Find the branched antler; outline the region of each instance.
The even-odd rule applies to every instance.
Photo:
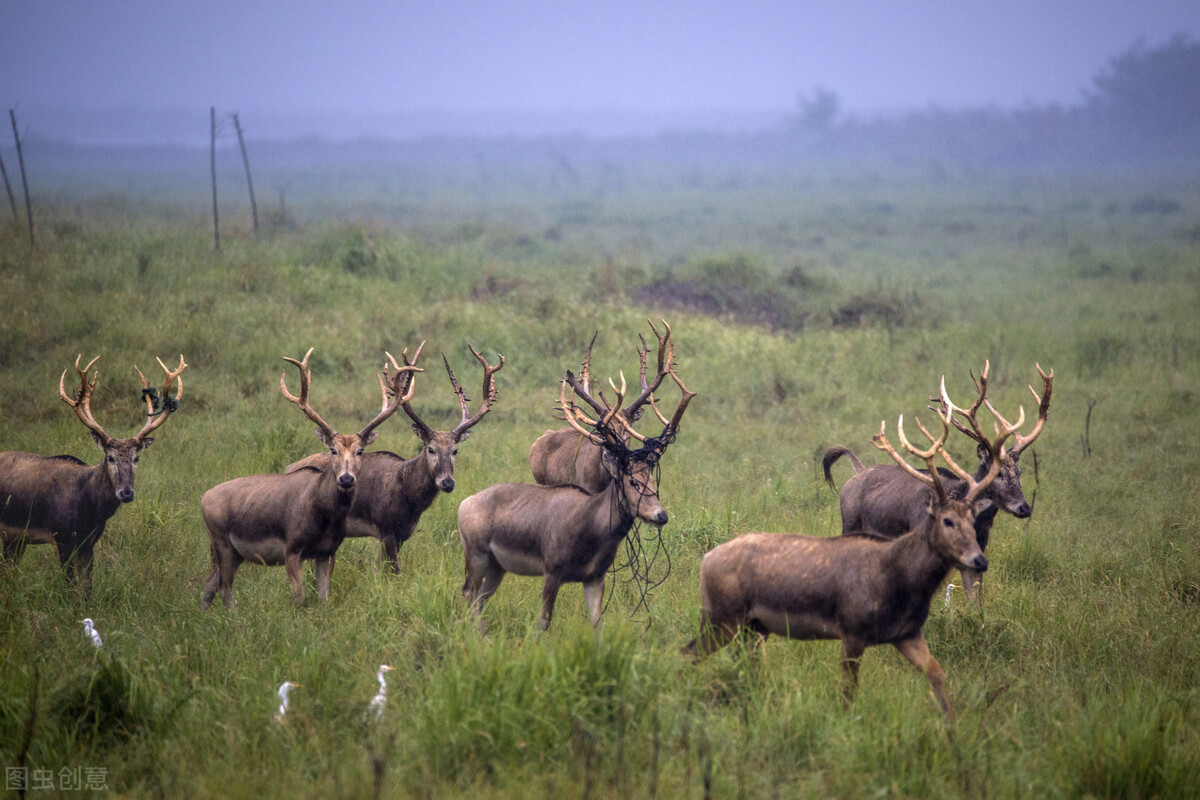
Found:
[[[147,422],[134,438],[140,442],[165,422],[168,416],[176,410],[183,394],[183,385],[181,374],[187,367],[184,356],[180,353],[179,366],[173,371],[166,367],[160,358],[155,357],[166,376],[157,405],[156,400],[157,391],[152,386],[138,367],[134,367],[142,382],[142,395],[147,405]],[[175,396],[171,395],[172,384],[178,383]]]
[[[286,399],[298,406],[325,434],[330,440],[336,435],[334,431],[309,404],[308,400],[311,378],[311,371],[308,365],[309,358],[314,348],[310,347],[302,360],[297,360],[291,357],[283,357],[284,360],[294,365],[300,370],[301,392],[299,397],[292,395],[286,385],[286,373],[281,374],[280,384],[281,390]]]
[[[454,391],[459,400],[462,413],[461,423],[452,431],[453,436],[460,439],[465,437],[470,429],[475,425],[487,414],[498,395],[494,380],[494,374],[502,369],[505,363],[505,357],[499,353],[499,363],[494,366],[490,365],[482,355],[472,347],[467,345],[471,352],[481,364],[484,370],[482,386],[483,400],[479,409],[474,416],[470,416],[468,407],[469,399],[457,381],[444,354],[443,361]]]
[[[999,429],[1007,428],[1013,431],[1014,443],[1011,452],[1013,458],[1018,457],[1041,433],[1048,417],[1054,372],[1053,368],[1048,375],[1041,369],[1040,364],[1034,364],[1043,382],[1043,392],[1040,397],[1030,384],[1030,391],[1039,407],[1038,418],[1029,435],[1023,436],[1015,431],[1021,426],[1023,420],[1011,426],[996,410],[990,401],[986,401],[989,410],[995,419]]]
[[[112,439],[95,419],[90,408],[90,401],[98,381],[98,371],[89,378],[89,373],[100,356],[96,356],[81,370],[79,365],[83,355],[78,354],[74,367],[80,378],[80,385],[73,396],[68,396],[65,390],[65,369],[60,378],[60,396],[66,403],[72,407],[76,415],[87,428],[92,431],[102,446],[106,446]]]

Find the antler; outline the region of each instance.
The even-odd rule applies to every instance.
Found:
[[[311,372],[308,366],[308,360],[314,348],[310,347],[302,360],[298,361],[291,357],[283,357],[284,360],[298,367],[301,381],[301,393],[299,398],[292,395],[286,387],[286,373],[281,374],[280,386],[282,392],[286,399],[295,404],[331,439],[337,434],[308,403],[308,397],[311,379]]]
[[[941,381],[939,403],[947,421],[953,420],[953,414],[957,413],[971,422],[973,430],[969,432],[960,426],[956,426],[986,449],[989,453],[988,468],[984,475],[978,480],[959,466],[945,450],[944,440],[935,448],[954,472],[967,483],[967,490],[963,502],[970,504],[989,486],[998,475],[1004,450],[1003,443],[1024,421],[1023,406],[1019,411],[1018,420],[1013,426],[999,418],[1003,424],[997,426],[995,439],[987,437],[980,428],[975,417],[980,402],[989,402],[985,398],[988,366],[986,362],[979,380],[974,381],[979,395],[972,407],[965,411],[953,405],[946,392],[944,375]],[[936,472],[930,463],[931,474]],[[988,403],[989,411],[995,412]]]
[[[645,437],[634,431],[627,419],[620,413],[627,387],[625,376],[621,373],[622,384],[619,390],[610,378],[610,383],[616,396],[616,402],[611,406],[600,404],[584,390],[579,379],[568,370],[562,384],[560,395],[560,406],[567,422],[578,431],[586,436],[595,444],[607,447],[624,447],[624,441],[614,426],[614,422],[631,436],[641,441],[645,441]],[[577,394],[602,412],[600,420],[593,420],[577,408],[573,400],[567,393],[568,386]],[[596,428],[598,432],[588,431],[581,426],[579,422],[584,422]]]
[[[454,391],[458,397],[462,411],[462,420],[452,433],[455,438],[463,438],[469,430],[487,414],[498,393],[494,383],[494,374],[502,369],[505,363],[505,357],[499,353],[499,365],[491,366],[481,354],[468,344],[468,348],[483,367],[484,371],[482,389],[484,399],[479,409],[474,416],[469,416],[468,403],[469,399],[457,381],[444,353],[443,360]]]
[[[880,432],[871,438],[876,447],[891,456],[896,463],[912,476],[934,489],[940,502],[944,502],[947,496],[934,463],[934,456],[939,453],[958,471],[957,465],[947,456],[943,447],[949,433],[950,425],[955,407],[949,399],[945,387],[945,380],[943,375],[940,387],[941,410],[937,416],[942,423],[943,431],[939,437],[934,437],[917,418],[917,424],[922,433],[931,441],[931,447],[923,451],[916,448],[908,440],[903,431],[903,414],[899,417],[897,427],[899,441],[907,451],[925,461],[928,468],[928,473],[922,472],[912,467],[894,448],[888,441],[885,434],[885,422],[881,421]]]
[[[415,373],[424,370],[407,362],[407,348],[401,354],[406,363],[401,367],[389,352],[385,351],[392,370],[389,378],[388,365],[385,365],[383,372],[377,374],[383,399],[381,409],[378,415],[359,431],[358,437],[365,442],[376,427],[388,418],[403,404],[410,400],[415,390]]]
[[[991,440],[983,430],[977,420],[977,412],[981,404],[985,403],[990,365],[990,360],[985,360],[985,365],[978,378],[970,371],[971,377],[977,391],[977,397],[968,409],[954,408],[954,413],[967,420],[971,427],[966,426],[956,417],[952,417],[951,421],[955,428],[985,448],[989,448]],[[929,401],[936,401],[941,402],[939,397],[931,397]],[[945,413],[943,407],[940,413]]]
[[[93,358],[84,369],[80,369],[79,365],[82,355],[78,354],[75,363],[75,369],[80,378],[80,386],[73,396],[68,396],[65,390],[65,369],[60,378],[60,396],[66,403],[72,407],[76,415],[80,420],[97,438],[102,446],[107,446],[112,439],[94,418],[90,408],[90,401],[98,380],[98,371],[89,382],[88,374],[100,356]]]
[[[1040,364],[1034,364],[1043,382],[1043,393],[1040,397],[1030,384],[1029,389],[1039,406],[1038,419],[1029,435],[1023,436],[1016,432],[1023,422],[1019,421],[1014,425],[1010,425],[996,410],[990,401],[986,401],[989,410],[1001,428],[1008,428],[1014,435],[1014,444],[1011,450],[1012,457],[1016,458],[1039,436],[1047,420],[1052,391],[1052,384],[1054,373],[1053,368],[1048,375],[1041,369]]]
[[[183,393],[181,373],[188,367],[184,360],[184,356],[180,354],[179,366],[172,372],[158,357],[156,359],[166,376],[161,392],[161,398],[156,397],[157,391],[150,384],[139,368],[135,364],[135,369],[142,380],[142,395],[147,405],[147,421],[141,430],[133,438],[140,443],[152,432],[164,423],[169,415],[177,409]],[[177,380],[177,392],[173,398],[170,393],[172,386]]]
[[[623,410],[627,419],[634,422],[640,415],[641,408],[648,400],[654,408],[653,392],[656,391],[667,374],[672,372],[675,365],[674,354],[674,344],[671,340],[671,327],[663,318],[661,321],[665,328],[665,333],[660,335],[652,321],[647,320],[658,342],[656,375],[653,380],[647,381],[647,360],[649,351],[646,339],[639,333],[640,345],[638,349],[640,364],[640,380],[641,390],[638,396]],[[660,419],[667,425],[666,420],[659,414]]]

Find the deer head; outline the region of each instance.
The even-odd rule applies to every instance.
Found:
[[[1014,430],[1014,446],[1002,455],[997,476],[987,492],[987,496],[1001,508],[1019,518],[1028,518],[1032,513],[1032,509],[1024,496],[1018,460],[1022,452],[1040,435],[1047,417],[1052,390],[1053,370],[1047,375],[1036,365],[1044,385],[1043,395],[1039,396],[1030,385],[1030,390],[1039,406],[1039,417],[1029,436],[1022,436]],[[976,416],[979,407],[985,403],[998,426],[1009,427],[1008,422],[999,414],[986,396],[990,361],[985,361],[985,365],[977,378],[972,370],[970,374],[977,391],[976,399],[968,409],[955,408],[952,423],[960,432],[976,442],[979,465],[976,476],[982,476],[990,467],[993,457],[991,451],[992,440],[984,431]],[[930,401],[939,399],[931,396]]]
[[[897,433],[902,447],[909,453],[925,461],[928,472],[916,470],[889,443],[885,434],[885,423],[881,421],[880,432],[873,437],[874,446],[886,453],[908,473],[931,488],[927,509],[936,550],[957,566],[978,571],[986,571],[987,561],[976,539],[974,528],[976,502],[998,475],[1003,454],[1003,443],[1024,421],[1023,408],[1017,425],[998,430],[995,439],[987,441],[990,460],[986,473],[977,479],[961,468],[944,449],[956,408],[947,396],[944,375],[940,385],[940,409],[938,418],[942,425],[941,435],[934,437],[917,418],[918,427],[931,444],[929,448],[921,450],[912,445],[904,434],[902,414],[898,420]],[[935,464],[935,455],[940,455],[954,473],[967,482],[967,493],[961,502],[951,499],[943,486]]]
[[[364,450],[376,437],[375,429],[411,397],[414,384],[413,373],[421,371],[417,366],[407,364],[401,368],[390,353],[386,353],[393,371],[390,378],[380,375],[379,380],[384,392],[384,403],[379,414],[356,434],[339,434],[330,427],[309,403],[308,399],[312,373],[307,363],[314,348],[310,348],[301,361],[287,356],[283,359],[299,368],[301,388],[299,397],[292,395],[286,385],[286,373],[281,374],[280,387],[285,398],[299,407],[307,417],[317,425],[316,435],[329,448],[332,459],[331,469],[340,491],[354,490],[358,464]]]
[[[126,439],[111,437],[96,420],[89,405],[98,381],[98,372],[90,374],[99,356],[91,360],[86,367],[80,368],[82,355],[78,355],[74,367],[80,379],[80,385],[73,395],[68,395],[65,389],[66,369],[60,378],[60,398],[72,407],[79,420],[90,430],[94,441],[104,452],[104,468],[115,493],[116,499],[122,503],[131,502],[135,497],[134,476],[141,451],[153,444],[154,439],[148,435],[162,425],[177,408],[182,395],[181,373],[187,367],[181,354],[178,369],[170,371],[161,360],[157,359],[166,376],[161,391],[151,386],[139,369],[135,366],[142,383],[142,396],[147,406],[147,421],[134,437]],[[177,383],[176,395],[171,395],[172,386]]]
[[[595,397],[591,393],[586,374],[579,377],[568,371],[561,385],[559,407],[566,421],[590,441],[604,449],[603,464],[618,487],[618,502],[625,511],[661,527],[669,519],[659,500],[653,469],[677,431],[682,416],[695,393],[689,391],[674,371],[673,354],[663,357],[668,352],[666,340],[670,332],[668,326],[666,336],[659,337],[660,373],[651,384],[646,381],[646,349],[644,340],[640,351],[642,392],[634,402],[648,402],[665,426],[660,437],[651,439],[637,432],[633,427],[635,416],[622,407],[628,386],[623,372],[619,389],[610,378],[609,382],[616,399],[609,405],[602,393]],[[666,374],[670,374],[681,390],[681,399],[671,419],[664,418],[654,403],[652,393]],[[577,396],[597,411],[597,418],[593,419],[579,409],[574,400]],[[632,450],[626,444],[630,438],[643,443],[639,449]],[[590,346],[584,362],[585,370],[590,365]]]
[[[443,362],[453,390],[461,409],[461,422],[451,431],[436,431],[426,424],[410,405],[411,391],[401,406],[412,421],[413,431],[423,444],[422,457],[437,489],[444,492],[450,492],[455,488],[454,467],[459,443],[467,439],[472,429],[489,411],[498,396],[493,376],[502,369],[506,358],[500,354],[498,364],[493,366],[477,351],[468,345],[470,351],[483,368],[482,401],[478,410],[472,415],[469,409],[470,400],[458,382],[444,353]],[[420,357],[424,345],[422,341],[410,363],[407,357],[407,349],[402,355],[406,365],[415,364]]]

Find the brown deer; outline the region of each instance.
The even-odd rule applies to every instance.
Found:
[[[331,452],[322,466],[307,466],[287,474],[254,475],[230,480],[205,492],[200,505],[211,542],[212,569],[202,593],[202,608],[207,609],[217,591],[226,607],[233,607],[232,584],[239,565],[247,560],[268,566],[285,565],[294,604],[303,603],[301,561],[307,559],[315,560],[318,599],[327,600],[335,555],[346,534],[346,518],[354,497],[363,450],[375,439],[376,428],[410,398],[413,382],[403,377],[419,370],[414,364],[400,367],[388,353],[394,372],[390,381],[391,401],[355,435],[335,432],[308,403],[311,375],[308,362],[312,347],[300,361],[286,356],[284,360],[298,367],[301,384],[300,397],[291,394],[286,385],[286,373],[280,376],[281,393],[317,425],[317,436]]]
[[[65,389],[66,369],[60,379],[60,397],[71,407],[105,455],[99,464],[89,466],[77,458],[65,455],[49,457],[25,452],[0,452],[0,531],[5,559],[19,559],[27,544],[54,543],[67,574],[86,593],[90,591],[94,548],[110,518],[122,504],[135,500],[134,477],[140,453],[155,441],[150,435],[175,411],[182,396],[182,371],[187,367],[181,354],[178,368],[172,372],[158,359],[166,377],[160,394],[135,366],[142,383],[142,395],[147,407],[147,419],[141,430],[130,439],[111,437],[95,419],[90,407],[99,374],[89,375],[99,356],[80,369],[81,355],[74,364],[81,383],[72,396]],[[173,385],[177,385],[176,394],[171,395]]]
[[[831,488],[835,489],[830,467],[843,455],[848,456],[856,474],[843,485],[840,497],[843,533],[864,531],[892,538],[913,529],[925,516],[925,487],[897,465],[865,466],[845,447],[833,447],[825,452],[823,460],[824,475]],[[1044,389],[1040,396],[1029,386],[1039,408],[1038,419],[1029,435],[1014,434],[1014,446],[1002,456],[997,476],[980,498],[991,503],[978,511],[975,518],[976,538],[982,550],[986,550],[996,515],[1002,510],[1021,520],[1030,517],[1033,510],[1024,496],[1018,460],[1021,454],[1040,434],[1047,419],[1052,390],[1053,370],[1047,374],[1036,364]],[[975,442],[978,462],[974,477],[978,481],[991,467],[991,442],[975,417],[980,406],[985,403],[1000,425],[1007,425],[986,397],[990,364],[986,361],[978,379],[970,373],[978,393],[974,402],[968,409],[956,408],[952,424]],[[960,500],[967,492],[967,484],[943,469],[941,479],[948,495]],[[983,576],[969,569],[963,569],[962,578],[968,598],[978,598]]]
[[[824,538],[795,534],[747,533],[713,549],[703,559],[700,577],[702,604],[700,635],[684,648],[697,658],[718,649],[742,631],[749,630],[764,638],[773,633],[796,639],[838,639],[842,640],[843,694],[847,701],[854,696],[860,659],[866,647],[891,643],[926,676],[945,714],[952,716],[942,669],[930,652],[922,631],[933,596],[952,565],[985,572],[988,563],[975,538],[973,526],[976,504],[998,472],[1004,441],[1024,420],[1023,410],[1016,425],[1003,427],[989,447],[993,456],[989,470],[978,480],[961,469],[943,449],[952,416],[942,381],[942,396],[948,410],[939,416],[944,429],[937,439],[917,423],[932,445],[920,452],[904,436],[902,415],[897,430],[902,447],[927,462],[928,472],[913,469],[886,439],[883,422],[873,442],[926,487],[925,518],[908,534],[892,539],[861,533]],[[968,486],[961,501],[950,498],[932,461],[937,453]]]
[[[390,562],[393,572],[399,573],[398,548],[411,537],[421,516],[441,492],[449,493],[455,488],[454,469],[459,444],[468,438],[472,428],[487,414],[497,395],[493,376],[504,367],[505,360],[502,354],[498,365],[491,367],[480,353],[469,348],[484,369],[481,407],[471,416],[468,406],[469,399],[457,381],[444,355],[443,361],[462,412],[461,422],[452,431],[435,431],[422,421],[407,401],[400,405],[413,421],[413,429],[422,443],[422,453],[411,460],[389,451],[363,453],[358,472],[358,483],[347,521],[347,537],[371,536],[382,539],[383,556]],[[311,466],[321,467],[332,457],[325,452],[308,457],[289,466],[287,472]],[[410,364],[405,354],[405,365],[415,365],[424,345],[423,341]],[[389,401],[385,390],[383,401],[385,407]]]
[[[650,440],[635,431],[621,409],[627,386],[623,377],[612,406],[593,396],[582,380],[568,371],[560,392],[560,407],[569,425],[592,445],[603,450],[602,465],[612,478],[604,489],[592,494],[575,485],[544,486],[539,484],[509,483],[494,485],[462,501],[458,511],[458,527],[464,548],[466,575],[462,592],[482,628],[481,609],[507,573],[543,577],[543,608],[537,625],[544,631],[549,628],[557,595],[563,582],[581,582],[593,625],[601,624],[605,573],[613,563],[619,546],[638,518],[661,528],[669,518],[659,499],[654,471],[694,394],[671,372],[683,395],[661,438]],[[592,406],[604,412],[594,421],[577,408],[569,390]],[[638,450],[630,450],[625,443],[631,436],[644,444]],[[596,430],[584,429],[583,422]]]
[[[537,483],[545,485],[575,484],[589,493],[601,491],[612,481],[610,474],[603,464],[604,447],[593,443],[590,438],[569,428],[547,431],[531,445],[529,457],[531,470]],[[628,423],[636,423],[641,416],[647,401],[664,426],[668,424],[668,420],[658,411],[653,395],[663,380],[676,366],[670,325],[663,321],[665,332],[661,335],[652,322],[648,321],[657,341],[657,370],[652,380],[647,378],[648,345],[645,338],[639,335],[640,382],[641,392],[620,412]],[[595,340],[595,335],[588,346],[578,379],[586,394],[589,390],[592,351]],[[627,442],[628,436],[622,426],[618,431]]]

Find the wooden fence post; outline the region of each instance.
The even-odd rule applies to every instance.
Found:
[[[30,197],[23,156],[23,152],[14,110],[10,108],[10,116],[21,175],[27,214],[28,229],[31,247],[35,245],[34,228]]]
[[[247,152],[239,119],[238,114],[234,113],[232,116],[237,134],[242,157],[245,169],[251,207],[254,233],[257,234],[259,229],[258,217],[250,166],[248,160]]]
[[[19,222],[19,215],[15,200],[15,198],[2,157],[0,157],[0,174],[2,174],[4,184],[11,208],[14,222]]]
[[[215,106],[211,106],[210,111],[210,163],[212,183],[212,194],[214,237],[214,249],[220,251],[219,221],[217,193],[216,154],[215,155],[216,139],[216,127]]]

